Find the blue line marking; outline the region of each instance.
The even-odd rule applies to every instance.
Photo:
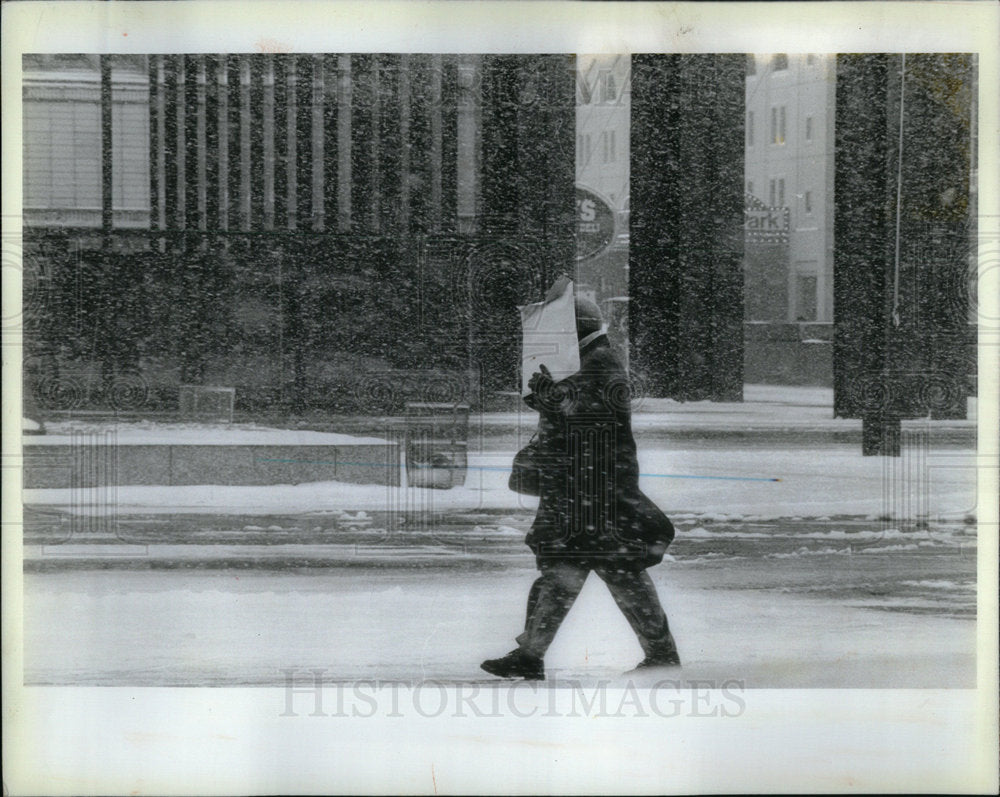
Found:
[[[652,478],[695,479],[712,480],[775,482],[780,482],[781,478],[767,477],[748,477],[726,476],[691,475],[647,473],[640,473],[639,477]],[[402,465],[389,463],[353,462],[318,461],[294,459],[268,458],[256,458],[260,462],[271,462],[295,464],[341,465],[371,467],[400,468]],[[508,467],[467,466],[467,470],[474,470],[498,472],[511,472],[512,468]],[[410,465],[406,467],[417,469],[425,468],[452,469],[459,469],[458,466]]]

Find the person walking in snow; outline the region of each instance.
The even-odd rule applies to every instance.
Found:
[[[496,676],[544,680],[544,656],[591,570],[603,580],[637,636],[646,656],[636,669],[680,665],[678,651],[654,585],[646,569],[660,562],[675,533],[671,521],[639,490],[636,446],[631,428],[630,399],[626,372],[611,349],[598,305],[579,296],[574,300],[581,371],[555,384],[545,365],[531,377],[525,402],[540,413],[538,434],[539,506],[526,542],[535,555],[540,574],[529,591],[525,629],[517,638],[518,647],[503,657],[482,662],[482,669]]]

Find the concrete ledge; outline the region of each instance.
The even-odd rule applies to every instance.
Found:
[[[398,485],[400,481],[400,446],[393,442],[335,445],[223,445],[163,444],[157,445],[96,443],[91,445],[48,440],[41,446],[26,438],[24,444],[24,488],[83,488],[119,485],[256,485],[295,484],[320,481],[338,481],[361,484]]]

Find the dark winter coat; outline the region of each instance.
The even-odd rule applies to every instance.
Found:
[[[671,521],[638,489],[639,474],[635,443],[631,428],[630,398],[626,373],[611,348],[606,335],[600,335],[580,349],[581,369],[577,374],[524,399],[540,413],[538,443],[540,467],[540,496],[537,514],[526,540],[541,566],[542,560],[566,559],[588,567],[614,565],[637,570],[658,564],[675,534]]]

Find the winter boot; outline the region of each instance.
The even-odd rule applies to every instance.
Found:
[[[500,658],[487,660],[481,664],[481,668],[490,674],[505,678],[523,678],[527,680],[545,680],[543,660],[518,648]]]
[[[656,641],[655,646],[650,648],[648,654],[635,668],[632,672],[641,671],[647,669],[661,667],[679,667],[681,663],[674,639],[668,631],[665,637]]]
[[[677,667],[681,665],[678,653],[674,653],[661,656],[647,656],[637,665],[632,672],[639,671],[646,669],[661,667]]]

